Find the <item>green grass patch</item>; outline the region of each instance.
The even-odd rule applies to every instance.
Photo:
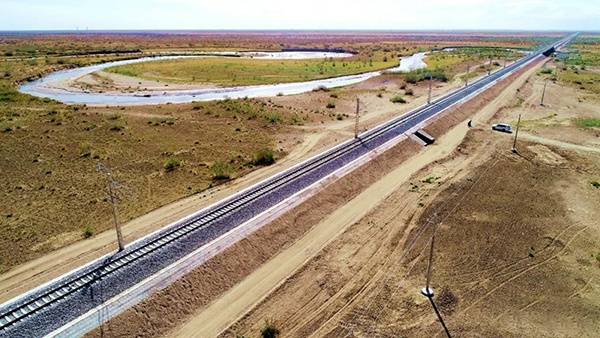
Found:
[[[590,66],[600,66],[600,38],[596,37],[587,37],[589,38],[580,37],[571,46],[568,54],[565,59],[565,63],[568,65],[583,66],[581,67]]]
[[[576,122],[577,126],[584,128],[600,128],[600,119],[590,118],[587,118],[583,119],[577,119]]]
[[[560,82],[575,86],[579,89],[589,91],[600,95],[600,73],[596,73],[587,71],[580,70],[572,67],[558,71],[558,77],[557,77]]]
[[[444,82],[448,81],[449,77],[443,69],[436,69],[430,70],[427,68],[421,69],[405,73],[404,76],[406,82],[413,84],[430,79]]]
[[[371,57],[357,56],[347,59],[320,59],[298,60],[265,60],[242,58],[200,58],[154,61],[113,67],[106,70],[118,74],[165,82],[180,83],[204,83],[225,86],[269,84],[306,81],[361,73],[388,68],[397,65],[398,61],[389,59],[384,61],[382,56],[376,54]]]

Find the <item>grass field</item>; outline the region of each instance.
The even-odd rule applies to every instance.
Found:
[[[600,36],[596,36],[594,37],[581,37],[577,39],[570,49],[571,50],[568,56],[564,62],[568,65],[572,65],[584,67],[593,66],[600,66]]]
[[[600,72],[597,70],[600,65],[600,37],[597,36],[593,37],[581,37],[576,40],[574,44],[570,46],[567,56],[559,66],[557,71],[553,72],[555,78],[561,82],[577,87],[580,89],[592,92],[596,94],[600,94]]]
[[[586,90],[600,95],[600,73],[579,70],[567,69],[558,72],[558,80],[564,83],[570,84],[576,86],[581,89]]]
[[[376,52],[373,57],[355,57],[348,59],[340,59],[280,60],[265,60],[242,58],[201,58],[155,61],[121,66],[110,68],[107,71],[119,74],[164,82],[179,83],[204,83],[225,86],[269,84],[306,81],[361,73],[388,68],[398,64],[398,60]]]

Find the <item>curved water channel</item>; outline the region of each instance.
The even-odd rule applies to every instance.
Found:
[[[18,89],[23,93],[39,97],[48,98],[67,104],[85,104],[95,106],[153,105],[168,103],[187,103],[195,101],[205,101],[251,97],[268,97],[283,95],[299,94],[323,87],[328,88],[345,86],[361,82],[373,77],[380,75],[385,71],[377,71],[353,75],[301,82],[248,86],[187,89],[169,91],[157,90],[147,90],[131,93],[109,92],[111,93],[91,92],[70,88],[66,84],[81,77],[110,67],[150,61],[186,58],[211,57],[206,55],[198,55],[183,55],[144,57],[136,59],[116,61],[67,70],[57,71],[37,80],[23,84]],[[238,56],[259,59],[304,59],[327,58],[339,58],[352,57],[350,53],[303,51],[299,52],[256,52],[234,53]],[[388,72],[398,72],[409,71],[426,67],[423,61],[426,53],[418,53],[409,57],[401,58],[399,66],[384,70]],[[223,53],[225,57],[233,53]]]

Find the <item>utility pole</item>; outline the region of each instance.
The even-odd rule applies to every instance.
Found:
[[[96,171],[107,174],[107,188],[112,209],[113,220],[117,236],[118,247],[118,251],[122,251],[124,248],[124,243],[122,234],[117,215],[117,206],[116,208],[117,199],[115,193],[115,189],[118,185],[118,182],[115,181],[110,170],[100,163],[98,163],[96,167]]]
[[[492,67],[492,57],[490,54],[489,58],[488,73],[488,77],[491,73]]]
[[[518,120],[516,128],[515,135],[513,143],[512,151],[513,153],[517,153],[518,152],[516,146],[519,129],[521,117],[521,114],[519,114]]]
[[[430,104],[431,104],[432,88],[432,74],[430,71],[429,76],[429,84],[428,99],[427,103]]]
[[[504,63],[503,68],[506,68],[507,64],[507,59],[504,59]]]
[[[434,245],[435,241],[435,236],[436,226],[434,226],[430,244],[430,249],[428,262],[426,280],[426,286],[421,291],[421,293],[425,296],[431,299],[434,295],[433,291],[430,287],[431,275],[432,266],[433,262]]]
[[[355,123],[355,138],[358,138],[359,128],[359,120],[360,114],[359,108],[360,106],[359,99],[357,96],[356,100],[356,104]]]
[[[544,83],[543,91],[542,94],[541,101],[540,105],[543,106],[544,106],[544,102],[546,87],[547,87],[548,79],[546,79]]]
[[[465,87],[469,86],[468,85],[469,77],[468,79],[470,69],[470,65],[467,63],[466,67],[465,82]]]

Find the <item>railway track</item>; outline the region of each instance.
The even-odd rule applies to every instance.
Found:
[[[407,131],[459,102],[468,98],[538,58],[545,52],[569,42],[575,36],[570,36],[550,46],[545,47],[490,75],[479,80],[468,86],[440,98],[427,105],[372,129],[360,135],[264,181],[196,214],[182,220],[169,228],[161,230],[127,246],[124,251],[104,257],[2,305],[0,309],[0,336],[40,336],[48,333],[121,292],[207,242],[289,196],[292,193],[317,181],[329,173],[384,143],[401,135]]]

